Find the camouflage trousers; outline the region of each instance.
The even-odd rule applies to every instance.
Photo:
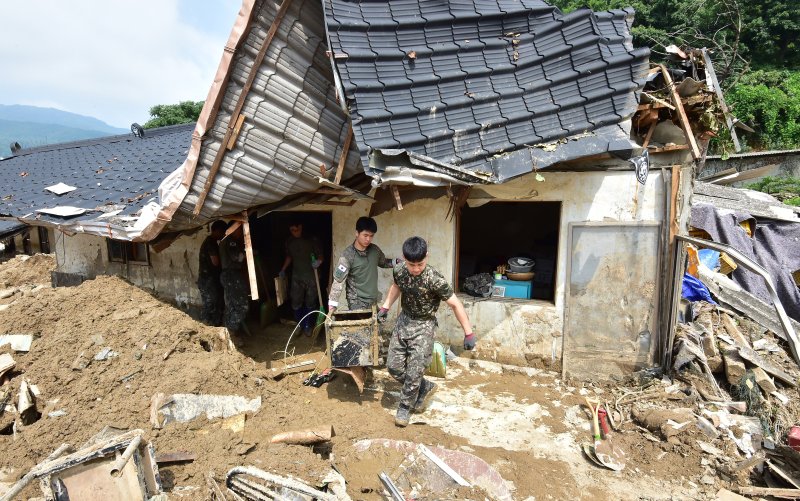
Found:
[[[317,303],[317,297],[316,284],[314,279],[309,281],[300,279],[295,279],[291,280],[290,295],[291,306],[293,310],[298,310],[304,307],[310,311],[316,307]]]
[[[240,329],[248,314],[249,305],[248,286],[240,272],[235,269],[230,271],[222,271],[220,278],[224,292],[225,309],[224,320],[224,326],[230,330],[236,331]]]
[[[368,300],[356,297],[348,297],[347,300],[349,310],[371,310],[373,305],[376,305],[377,300]]]
[[[418,396],[424,373],[432,359],[433,339],[436,320],[419,320],[411,319],[401,312],[397,319],[389,345],[387,367],[389,374],[403,385],[401,391],[400,405],[412,409]]]
[[[223,291],[219,278],[215,276],[211,277],[202,277],[198,280],[197,285],[200,293],[202,304],[202,308],[200,320],[208,325],[215,326],[221,326],[224,308]]]

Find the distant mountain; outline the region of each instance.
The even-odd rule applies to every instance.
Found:
[[[127,133],[127,129],[113,127],[98,119],[51,108],[45,108],[21,105],[0,105],[0,157],[11,156],[10,144],[17,141],[24,149],[43,145]]]

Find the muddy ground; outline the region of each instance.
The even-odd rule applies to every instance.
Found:
[[[515,499],[713,499],[718,490],[748,479],[718,476],[714,459],[695,446],[699,431],[668,442],[623,417],[614,438],[628,453],[628,465],[621,473],[599,468],[584,457],[580,444],[592,442],[588,415],[583,404],[587,395],[612,403],[623,388],[562,380],[557,373],[461,358],[448,362],[448,372],[426,413],[413,416],[411,425],[403,430],[392,423],[399,387],[383,370],[375,370],[361,395],[351,380],[342,374],[318,389],[301,385],[307,372],[272,381],[268,363],[285,346],[292,327],[275,323],[263,329],[251,322],[252,336],[238,340],[236,351],[219,350],[219,329],[204,326],[183,312],[117,277],[102,277],[72,288],[50,288],[48,279],[53,258],[36,256],[25,261],[17,258],[0,265],[0,284],[14,293],[0,301],[0,334],[33,334],[34,340],[29,353],[14,352],[6,345],[0,352],[11,354],[18,365],[3,381],[3,387],[17,389],[23,378],[39,387],[44,402],[40,419],[9,434],[0,434],[0,482],[12,483],[64,442],[79,446],[107,425],[125,429],[143,429],[159,454],[186,450],[197,455],[191,463],[161,466],[160,473],[171,499],[210,499],[206,481],[209,474],[221,482],[230,467],[246,465],[316,483],[334,466],[346,477],[348,494],[354,499],[383,499],[378,472],[395,473],[406,455],[384,449],[360,451],[353,445],[360,440],[389,438],[468,452],[488,462],[502,476]],[[154,430],[149,421],[151,399],[155,393],[189,393],[262,397],[261,410],[247,415],[243,432],[234,432],[222,427],[219,420],[201,418],[185,423],[171,423]],[[332,424],[335,434],[328,450],[269,443],[275,433]],[[685,395],[663,391],[663,396],[647,400],[649,405],[662,401],[677,406]],[[290,344],[297,354],[315,350],[308,338],[300,337]],[[453,498],[484,499],[485,491],[466,489]],[[93,356],[109,347],[117,356],[95,361]],[[673,382],[651,381],[649,391],[667,389]],[[23,492],[25,498],[41,496],[35,484]],[[723,451],[737,459],[736,447]]]

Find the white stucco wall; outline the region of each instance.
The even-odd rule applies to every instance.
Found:
[[[137,286],[154,291],[158,295],[183,307],[200,305],[199,292],[195,284],[198,270],[198,252],[203,240],[207,235],[206,229],[202,229],[193,235],[180,237],[169,247],[158,254],[150,248],[150,265],[131,263],[126,264],[109,261],[106,239],[96,236],[81,234],[70,236],[57,232],[53,248],[56,255],[58,272],[83,274],[90,279],[100,275],[118,275],[124,277]]]

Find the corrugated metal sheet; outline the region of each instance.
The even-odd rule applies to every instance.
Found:
[[[114,228],[131,226],[146,207],[158,205],[158,189],[163,180],[183,163],[188,152],[194,123],[146,130],[143,138],[128,134],[45,146],[22,151],[16,155],[0,161],[3,183],[0,189],[0,216],[13,217],[32,224],[57,226],[69,231],[95,226],[106,236],[113,234]],[[83,215],[67,218],[37,214],[37,210],[57,207],[70,206],[87,209]],[[75,187],[74,191],[59,196],[44,189],[62,182]]]
[[[227,71],[228,78],[218,113],[206,131],[190,190],[170,224],[171,228],[194,225],[203,221],[278,201],[289,195],[319,189],[321,170],[330,178],[337,164],[350,123],[337,101],[331,66],[326,53],[325,27],[321,4],[316,0],[292,0],[262,63],[255,70],[257,74],[252,89],[247,96],[242,113],[246,116],[243,128],[232,150],[226,153],[198,218],[191,216],[228,126],[237,119],[231,115],[279,7],[277,2],[266,0],[254,2],[250,20]],[[352,147],[342,178],[346,180],[361,171],[357,150]]]
[[[329,37],[337,70],[341,79],[363,164],[367,173],[380,176],[387,167],[406,167],[436,171],[467,182],[498,182],[557,162],[605,152],[629,153],[636,147],[629,140],[629,118],[635,111],[647,69],[649,50],[633,48],[629,32],[633,10],[594,13],[586,8],[566,15],[541,0],[383,1],[324,0]]]
[[[769,194],[747,189],[742,189],[696,181],[692,198],[692,205],[703,204],[711,205],[718,209],[725,210],[746,212],[754,216],[793,222],[800,222],[800,208],[784,204]]]

